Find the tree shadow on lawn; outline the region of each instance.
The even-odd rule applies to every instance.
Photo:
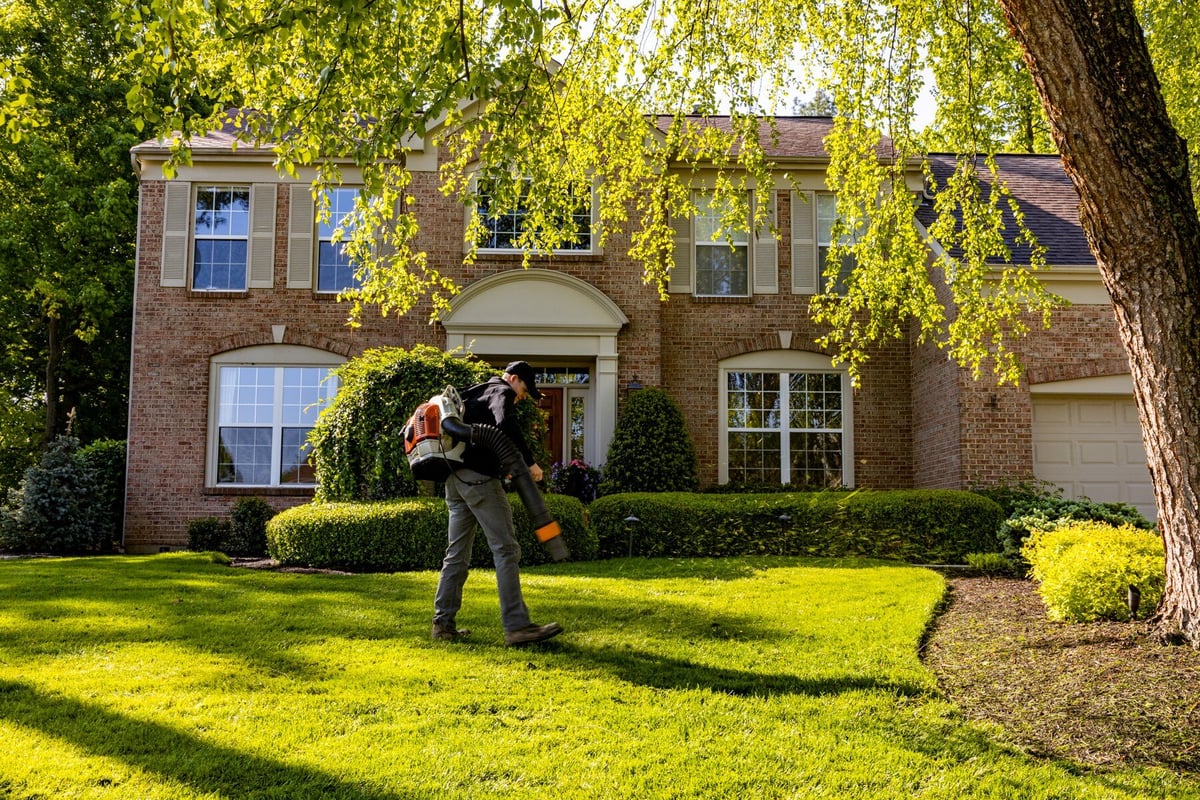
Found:
[[[522,568],[522,574],[573,577],[598,577],[633,580],[697,579],[719,581],[734,581],[752,578],[770,569],[802,567],[806,568],[856,570],[891,568],[916,569],[917,565],[895,560],[860,557],[836,558],[798,556],[747,555],[723,558],[669,557],[623,557],[600,560],[544,564]]]
[[[422,796],[416,793],[400,793],[364,787],[361,780],[351,781],[313,769],[292,765],[204,741],[198,737],[161,724],[134,719],[93,704],[50,693],[24,683],[0,680],[0,718],[75,746],[94,756],[118,760],[163,780],[187,785],[198,794],[243,798],[287,797],[296,800],[408,800]]]
[[[329,639],[386,641],[410,636],[417,617],[429,618],[436,575],[297,575],[239,570],[216,564],[199,563],[193,558],[90,557],[43,562],[45,578],[38,569],[5,587],[5,612],[23,618],[26,622],[0,641],[0,652],[18,660],[76,652],[82,646],[97,648],[154,642],[165,643],[203,655],[236,658],[257,669],[304,678],[313,677],[318,664],[291,649],[296,642]],[[428,622],[420,626],[428,637]]]
[[[566,655],[580,668],[598,667],[626,683],[662,690],[688,690],[699,689],[740,697],[765,697],[785,695],[799,695],[822,697],[861,691],[878,691],[906,697],[924,697],[930,694],[930,688],[905,681],[889,681],[862,675],[817,678],[781,673],[770,673],[717,667],[688,660],[663,656],[642,650],[583,647],[570,642],[556,640],[543,646],[548,650]]]

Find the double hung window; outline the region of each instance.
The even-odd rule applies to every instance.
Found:
[[[749,235],[747,231],[722,228],[722,216],[725,209],[714,203],[711,195],[702,195],[697,198],[697,214],[695,218],[695,285],[694,294],[698,296],[749,296]]]
[[[834,231],[837,221],[837,196],[831,193],[816,193],[816,213],[818,260],[818,269],[821,276],[820,285],[824,286],[827,280],[824,276],[827,269],[829,253],[834,243]],[[834,284],[834,290],[840,294],[844,294],[847,280],[855,265],[854,257],[846,253],[842,258]],[[843,234],[840,243],[844,245],[851,243],[851,238]]]
[[[317,293],[338,293],[348,290],[358,288],[361,284],[356,275],[356,268],[346,251],[346,244],[354,229],[355,220],[354,213],[360,191],[355,188],[340,187],[327,190],[324,198],[327,203],[328,219],[318,221],[317,276]]]
[[[197,186],[195,198],[193,235],[194,236],[192,289],[200,291],[241,291],[247,289],[247,263],[250,229],[250,187]]]

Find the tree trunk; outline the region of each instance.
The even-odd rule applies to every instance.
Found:
[[[1000,0],[1008,25],[1019,43],[1046,111],[1065,168],[1081,197],[1080,219],[1110,296],[1129,360],[1166,554],[1166,587],[1156,618],[1163,633],[1200,647],[1200,229],[1190,183],[1185,144],[1171,123],[1131,0]]]
[[[45,417],[42,446],[43,450],[49,447],[57,432],[59,408],[59,367],[62,349],[58,318],[48,314],[46,318],[48,340],[47,359],[45,373]]]

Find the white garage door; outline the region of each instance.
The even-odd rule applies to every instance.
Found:
[[[1063,487],[1065,497],[1086,497],[1099,502],[1123,502],[1135,506],[1150,520],[1156,517],[1153,493],[1134,401],[1131,397],[1034,395],[1032,399],[1033,417],[1033,469],[1035,477]]]

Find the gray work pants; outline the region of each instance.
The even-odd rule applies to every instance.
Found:
[[[468,574],[477,521],[484,532],[493,555],[503,630],[512,631],[531,625],[530,616],[522,595],[519,573],[521,549],[514,537],[511,507],[502,487],[501,481],[464,468],[449,477],[446,483],[446,499],[449,511],[448,544],[435,597],[434,622],[452,628],[462,603],[462,591]]]

